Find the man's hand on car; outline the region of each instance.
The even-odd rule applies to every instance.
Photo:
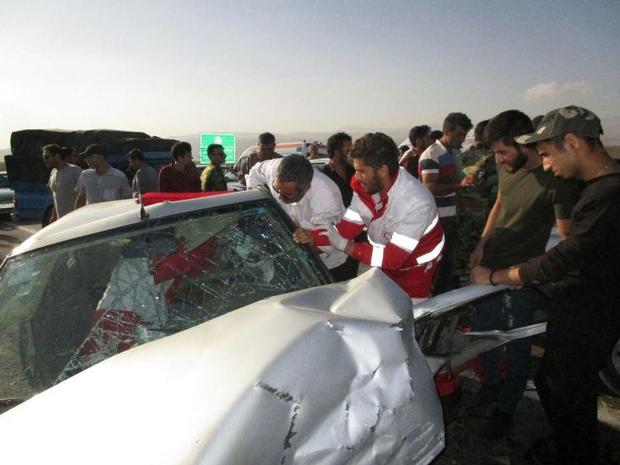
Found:
[[[314,240],[310,231],[304,228],[298,227],[293,234],[293,239],[296,243],[303,244],[314,245]]]

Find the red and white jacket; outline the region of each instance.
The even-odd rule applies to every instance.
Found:
[[[371,266],[379,267],[413,298],[425,298],[430,296],[432,279],[444,245],[444,238],[434,198],[426,187],[401,167],[386,194],[368,194],[354,177],[351,182],[354,193],[353,199],[343,218],[336,226],[340,234],[347,239],[352,239],[367,229],[368,243],[355,243],[352,258]]]

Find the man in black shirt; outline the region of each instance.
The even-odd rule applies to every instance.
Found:
[[[347,156],[352,147],[352,137],[342,131],[329,137],[327,141],[327,147],[329,162],[320,170],[336,183],[340,191],[345,208],[349,207],[351,203],[353,192],[350,183],[351,179],[355,173],[353,167],[348,163]]]
[[[546,351],[536,379],[536,386],[553,431],[553,442],[541,442],[529,451],[537,463],[578,464],[596,464],[598,455],[597,404],[598,372],[620,335],[620,213],[620,165],[608,155],[600,140],[602,129],[599,118],[587,109],[570,106],[548,112],[534,133],[514,138],[520,144],[536,143],[546,169],[563,178],[576,178],[585,181],[585,188],[572,213],[573,227],[567,238],[545,254],[505,269],[491,269],[479,266],[472,269],[472,281],[479,283],[517,285],[538,284],[555,302],[548,318]],[[544,462],[543,452],[550,458]]]

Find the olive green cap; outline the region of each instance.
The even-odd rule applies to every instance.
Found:
[[[553,110],[547,113],[539,124],[537,130],[533,133],[515,137],[515,141],[519,144],[530,144],[558,137],[562,137],[568,133],[572,133],[581,137],[585,137],[598,138],[603,132],[600,119],[591,111],[582,107],[572,105],[565,107]]]

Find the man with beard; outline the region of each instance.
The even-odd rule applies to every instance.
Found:
[[[515,139],[519,144],[536,144],[546,170],[552,170],[554,175],[566,179],[575,178],[584,181],[585,187],[572,212],[572,228],[568,237],[546,253],[520,263],[515,262],[501,269],[481,266],[472,269],[473,282],[519,286],[535,283],[549,288],[553,303],[548,313],[546,350],[535,380],[540,399],[551,424],[553,434],[552,441],[540,441],[527,453],[534,463],[565,464],[598,464],[598,423],[597,419],[598,371],[604,364],[620,334],[620,285],[620,165],[606,151],[600,139],[602,132],[601,121],[593,112],[581,107],[569,106],[548,112],[535,131]]]
[[[349,206],[352,200],[353,192],[350,186],[350,182],[355,172],[353,168],[349,163],[347,158],[352,146],[352,140],[351,136],[343,132],[339,132],[329,137],[327,141],[327,149],[329,157],[329,162],[320,170],[326,175],[337,185],[341,193],[342,199],[345,207]]]
[[[499,191],[494,205],[489,214],[480,239],[470,258],[470,265],[474,267],[481,264],[492,269],[503,268],[513,263],[522,262],[544,253],[551,229],[555,223],[562,240],[569,233],[570,215],[578,195],[578,188],[574,181],[562,180],[543,170],[541,158],[534,145],[519,146],[513,138],[533,132],[534,128],[529,117],[516,109],[501,113],[488,122],[484,132],[484,143],[494,152],[499,173]],[[529,373],[531,345],[530,337],[509,343],[506,348],[506,355],[508,368],[506,377],[502,383],[497,349],[482,355],[484,378],[482,387],[476,399],[476,404],[495,402],[495,407],[482,433],[488,439],[500,439],[512,427],[512,417],[525,389]],[[477,304],[472,321],[474,330],[511,329],[533,323],[535,311],[545,308],[545,298],[533,287],[527,286],[489,297]]]
[[[355,176],[351,182],[354,192],[352,202],[339,223],[317,234],[320,238],[329,239],[329,243],[361,263],[380,268],[414,299],[429,298],[434,272],[444,244],[443,234],[434,200],[429,191],[403,168],[398,165],[399,151],[393,140],[383,133],[370,133],[355,141],[350,154],[355,170]],[[354,243],[353,239],[361,234],[367,228],[368,241]]]
[[[420,156],[419,164],[420,178],[423,183],[431,192],[435,198],[442,225],[446,238],[446,243],[433,288],[434,295],[448,291],[454,288],[454,273],[456,257],[456,249],[458,241],[458,226],[456,200],[456,192],[462,188],[472,186],[474,182],[474,175],[468,175],[461,179],[457,167],[457,161],[456,157],[468,131],[473,127],[471,121],[464,113],[450,113],[444,120],[442,137],[429,146]]]
[[[273,196],[296,224],[297,228],[293,235],[294,240],[299,243],[304,243],[316,246],[315,250],[337,281],[347,280],[356,276],[357,268],[352,267],[345,254],[327,244],[315,244],[310,233],[310,228],[324,227],[337,221],[343,216],[344,208],[338,188],[327,176],[313,168],[309,160],[302,156],[295,154],[282,158],[260,162],[253,166],[247,178],[247,189],[255,188],[263,184],[267,185]]]

